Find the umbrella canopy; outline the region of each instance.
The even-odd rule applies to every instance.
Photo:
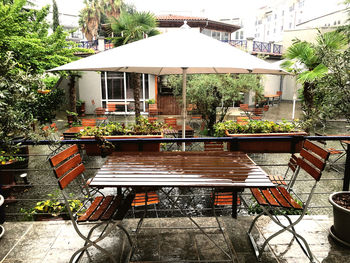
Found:
[[[288,74],[277,66],[264,61],[226,43],[214,39],[191,29],[180,29],[166,33],[151,37],[105,51],[71,63],[55,68],[49,71],[73,70],[84,71],[109,71],[132,72],[159,75],[182,74],[182,68],[188,68],[187,74],[192,74],[213,73],[217,74],[226,73],[248,73],[271,74]]]
[[[186,74],[215,74],[232,73],[247,74],[251,73],[256,74],[290,74],[278,68],[279,66],[268,63],[258,58],[228,44],[214,39],[188,27],[186,24],[178,30],[174,30],[170,32],[151,37],[118,47],[88,57],[50,70],[51,71],[62,71],[66,70],[83,71],[107,71],[130,72],[158,75],[183,74],[183,100],[182,111],[183,123],[182,136],[185,137],[186,103]],[[183,151],[186,145],[183,142]]]

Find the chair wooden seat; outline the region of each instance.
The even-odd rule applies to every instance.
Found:
[[[228,206],[232,205],[233,199],[232,193],[230,192],[216,192],[214,196],[214,205],[217,206]],[[241,201],[240,197],[237,197],[237,205],[241,205]]]
[[[259,205],[269,206],[267,205],[282,207],[282,208],[286,208],[303,209],[284,187],[279,187],[275,188],[270,188],[262,190],[263,189],[256,188],[252,188],[251,191],[254,197],[257,201]]]
[[[155,192],[149,192],[145,193],[136,193],[135,197],[132,203],[132,206],[141,206],[154,204],[158,204],[159,202],[159,198],[157,193]],[[146,200],[146,196],[147,198],[147,203]]]

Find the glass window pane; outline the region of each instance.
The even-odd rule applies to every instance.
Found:
[[[127,93],[126,99],[134,99],[134,95],[133,90],[131,86],[130,78],[130,74],[126,73],[126,95]]]
[[[106,99],[105,84],[105,72],[101,72],[101,85],[102,99]]]
[[[145,74],[145,99],[149,99],[149,75],[147,74]]]

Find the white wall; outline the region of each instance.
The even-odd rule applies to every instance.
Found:
[[[86,113],[87,114],[94,114],[94,111],[96,107],[101,107],[102,105],[101,83],[101,78],[100,73],[94,72],[83,72],[81,78],[79,78],[78,93],[78,98],[85,101]],[[92,104],[92,99],[95,103],[95,105]]]
[[[153,75],[148,75],[149,89],[149,99],[155,99],[155,76]]]

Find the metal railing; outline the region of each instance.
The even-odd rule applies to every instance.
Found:
[[[89,49],[98,50],[98,40],[94,40],[92,41],[81,41],[77,43],[78,45],[78,47],[83,48]]]
[[[21,207],[28,207],[28,203],[34,205],[39,201],[47,199],[47,194],[53,191],[58,187],[52,173],[52,169],[48,163],[48,158],[52,155],[52,151],[60,151],[59,147],[65,147],[65,145],[76,144],[80,145],[89,144],[96,144],[96,140],[70,140],[54,141],[44,140],[39,142],[27,141],[21,143],[25,145],[34,145],[29,155],[22,155],[25,157],[30,157],[31,161],[28,168],[14,170],[17,174],[17,181],[15,185],[3,185],[3,187],[12,187],[14,195],[17,203],[9,204],[7,216],[18,220],[23,218],[23,213],[18,210]],[[170,143],[177,143],[184,142],[189,143],[202,144],[207,141],[215,141],[228,142],[235,147],[241,142],[246,141],[290,141],[293,145],[305,139],[316,141],[330,141],[349,140],[349,136],[284,136],[279,138],[273,137],[227,137],[209,138],[205,137],[201,138],[157,138],[149,139],[145,138],[141,139],[115,139],[107,140],[114,143],[121,142],[133,142],[139,144],[139,149],[142,149],[142,145],[147,142]],[[329,195],[332,191],[348,190],[350,181],[350,145],[346,150],[347,155],[340,164],[344,169],[344,175],[337,173],[331,173],[327,176],[325,176],[320,180],[325,185],[315,194],[322,196]],[[266,154],[255,154],[250,155],[256,163],[264,169],[275,169],[279,173],[281,168],[287,168],[287,163],[265,163]],[[102,157],[88,157],[83,154],[87,177],[92,177],[99,168],[103,161]],[[210,193],[202,192],[191,194],[193,198],[202,197],[210,199]],[[324,208],[329,209],[330,205],[322,203],[315,203],[310,209],[319,209]],[[301,185],[306,183],[311,180],[302,177],[297,180]],[[331,182],[337,184],[337,189],[330,189],[327,184]],[[161,213],[162,208],[166,211],[167,207],[160,207],[156,213]],[[243,196],[249,198],[247,193],[243,193]],[[295,147],[291,146],[290,151],[292,152]],[[243,210],[250,210],[246,206]],[[184,199],[186,194],[181,194]],[[35,150],[37,147],[43,150]],[[7,172],[3,168],[1,172]],[[28,175],[23,177],[18,175]],[[302,190],[299,194],[303,195]]]
[[[231,45],[235,47],[240,47],[246,49],[247,47],[247,40],[228,40],[223,42],[227,42]]]

